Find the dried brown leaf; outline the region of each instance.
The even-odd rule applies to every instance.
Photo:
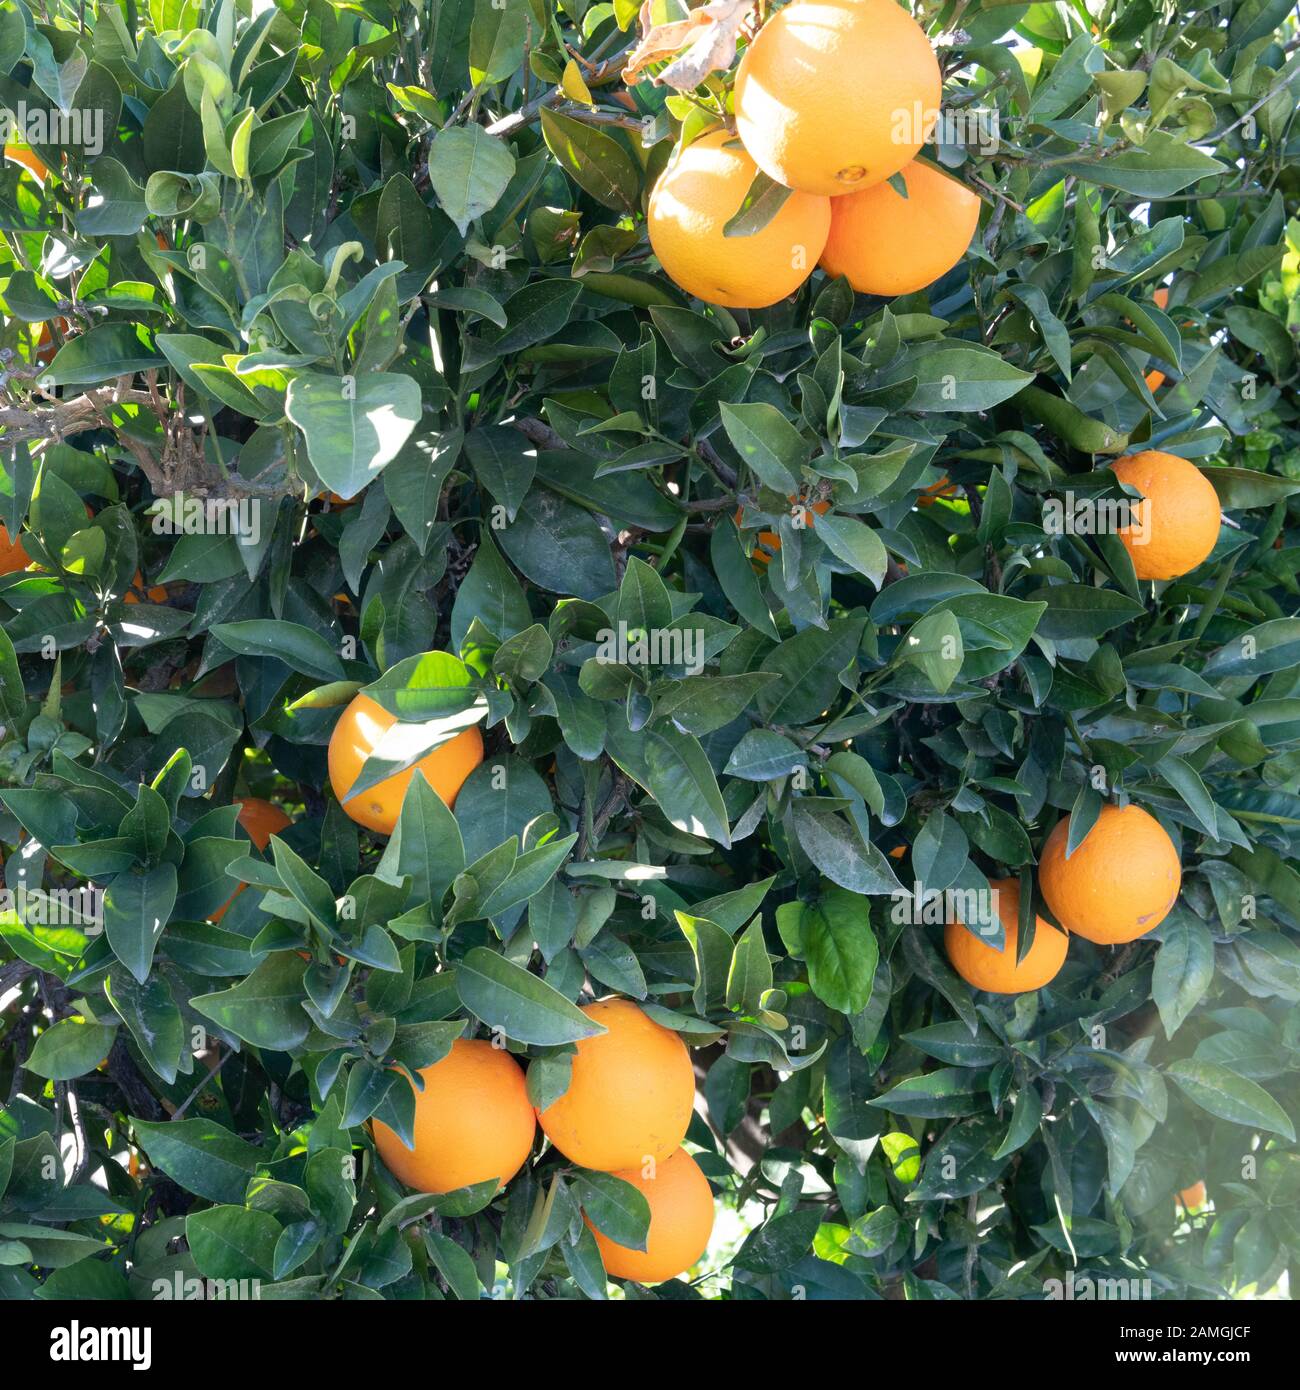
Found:
[[[629,58],[623,74],[624,81],[630,85],[640,80],[646,67],[673,54],[679,55],[658,73],[647,77],[655,85],[667,85],[681,91],[689,91],[700,85],[711,72],[728,70],[735,60],[739,32],[754,8],[754,0],[713,0],[691,12],[687,19],[658,26],[650,24],[650,4],[643,4],[640,19],[643,38]]]

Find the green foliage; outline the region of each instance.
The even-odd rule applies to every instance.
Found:
[[[487,1029],[519,1056],[539,1105],[564,1091],[572,1044],[593,1030],[576,1001],[625,994],[692,1045],[706,1103],[687,1136],[740,1237],[659,1297],[1040,1298],[1064,1277],[1140,1278],[1157,1298],[1272,1291],[1300,1269],[1300,665],[1297,368],[1300,292],[1295,19],[1271,0],[925,4],[919,16],[941,49],[949,114],[984,113],[927,151],[987,202],[966,261],[925,292],[883,303],[816,272],[796,297],[754,314],[690,303],[657,269],[644,238],[644,200],[679,131],[724,110],[725,73],[688,95],[621,79],[637,7],[584,0],[365,4],[172,0],[144,5],[0,2],[0,107],[24,114],[45,181],[10,160],[0,176],[0,520],[34,563],[0,576],[0,828],[7,899],[0,937],[0,1297],[150,1295],[159,1279],[258,1279],[262,1298],[604,1297],[603,1269],[580,1215],[636,1245],[646,1216],[617,1183],[546,1152],[505,1189],[412,1196],[377,1159],[367,1121],[411,1133],[411,1073]],[[901,923],[895,893],[1023,879],[1060,814],[1094,817],[1104,795],[1124,795],[1157,815],[1182,849],[1183,897],[1155,932],[1115,951],[1077,940],[1051,986],[1017,998],[973,994],[945,961],[941,925]],[[1053,528],[1048,511],[1065,498],[1120,499],[1110,457],[1151,446],[1202,464],[1229,520],[1206,564],[1174,582],[1141,584],[1116,536]],[[338,710],[361,688],[401,720],[405,746],[369,760],[359,790],[476,723],[488,750],[451,809],[417,777],[389,840],[359,830],[330,791],[325,750]],[[236,821],[247,797],[275,799],[294,820],[260,852]],[[759,182],[731,226],[737,254],[782,200]],[[1204,1177],[1213,1209],[1188,1217],[1174,1194]],[[68,920],[80,890],[102,891],[102,922]]]

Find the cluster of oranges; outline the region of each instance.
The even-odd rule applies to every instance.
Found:
[[[650,1207],[650,1227],[644,1251],[617,1244],[588,1221],[610,1276],[652,1283],[672,1278],[696,1264],[707,1246],[713,1223],[713,1196],[706,1177],[682,1145],[694,1106],[694,1075],[687,1048],[676,1034],[656,1023],[630,1000],[613,998],[585,1006],[583,1012],[607,1031],[577,1043],[568,1090],[541,1111],[532,1107],[523,1070],[509,1053],[481,1040],[457,1040],[445,1058],[420,1072],[425,1087],[416,1093],[413,1150],[380,1120],[373,1123],[375,1143],[386,1165],[406,1186],[436,1194],[492,1180],[505,1185],[529,1158],[538,1122],[552,1146],[581,1168],[610,1173],[639,1189]]]
[[[1083,842],[1067,857],[1070,817],[1058,822],[1045,843],[1039,866],[1039,887],[1048,906],[1065,932],[1036,916],[1033,941],[1023,960],[1017,962],[1019,885],[1016,879],[991,880],[1006,940],[1001,950],[981,940],[959,921],[946,925],[944,942],[953,967],[972,987],[992,993],[1017,994],[1037,989],[1051,982],[1065,961],[1069,933],[1102,945],[1122,944],[1140,938],[1163,921],[1177,900],[1182,882],[1179,851],[1156,819],[1132,803],[1125,806],[1105,805]]]
[[[651,194],[647,214],[650,243],[664,270],[683,290],[707,302],[734,308],[764,308],[794,292],[818,263],[832,276],[845,276],[858,292],[892,296],[914,292],[931,283],[962,259],[979,219],[979,199],[965,186],[916,158],[936,122],[943,84],[940,68],[923,29],[893,0],[798,0],[771,17],[748,46],[737,70],[734,92],[735,133],[720,127],[677,149]],[[758,171],[792,192],[764,227],[743,238],[725,236],[725,226],[740,209]],[[888,180],[899,174],[908,194],[902,197]]]

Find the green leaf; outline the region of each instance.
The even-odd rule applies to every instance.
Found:
[[[939,340],[933,343],[912,344],[881,379],[886,384],[915,380],[916,389],[907,405],[912,411],[961,413],[987,410],[1015,395],[1032,380],[1033,375],[1014,366],[997,353],[978,345]]]
[[[764,402],[733,406],[724,402],[720,407],[723,426],[736,451],[764,485],[784,494],[794,494],[799,486],[799,469],[810,457],[811,447],[795,427],[776,407]]]
[[[856,826],[836,810],[819,807],[813,798],[800,798],[791,804],[790,818],[800,845],[823,875],[855,894],[872,895],[888,895],[901,887],[885,855],[874,845],[864,841]]]
[[[631,213],[636,209],[640,197],[641,177],[636,163],[620,142],[592,125],[543,105],[540,115],[541,130],[547,147],[561,166],[578,185],[604,206],[618,212]]]
[[[1038,635],[1054,640],[1099,637],[1144,615],[1145,609],[1141,603],[1113,590],[1084,585],[1064,584],[1041,588],[1030,595],[1030,600],[1044,603],[1046,607],[1037,625]]]
[[[285,400],[285,414],[303,431],[311,464],[326,488],[349,500],[395,459],[420,420],[422,405],[420,386],[411,376],[371,371],[355,377],[332,377],[310,373],[291,380]]]
[[[325,681],[341,680],[346,674],[336,650],[319,632],[294,623],[270,619],[250,619],[243,621],[213,625],[213,635],[232,651],[243,655],[271,658],[285,663],[304,674]]]
[[[97,326],[67,342],[56,354],[39,379],[45,387],[94,386],[140,371],[156,370],[163,365],[163,359],[153,350],[151,332],[142,324],[109,323]]]
[[[745,733],[732,751],[724,772],[751,781],[760,782],[786,776],[799,767],[808,767],[807,754],[785,736],[768,730],[754,729]]]
[[[761,670],[776,672],[782,681],[761,690],[757,707],[769,723],[799,725],[819,718],[831,704],[840,688],[840,674],[848,670],[856,658],[865,622],[861,616],[832,620],[826,628],[808,628],[782,643],[763,659]]]
[[[727,980],[726,1001],[728,1007],[739,1013],[754,1013],[758,1011],[763,996],[773,986],[773,973],[766,947],[761,919],[757,917],[736,943]]]
[[[279,835],[272,834],[269,841],[276,873],[283,885],[317,925],[327,930],[332,929],[335,922],[335,906],[334,895],[327,882],[308,865]]]
[[[477,1301],[481,1295],[481,1287],[476,1266],[469,1252],[446,1235],[431,1231],[426,1234],[426,1244],[435,1267],[458,1298],[465,1301]]]
[[[191,1214],[185,1219],[185,1237],[196,1267],[206,1278],[225,1280],[270,1280],[273,1276],[276,1247],[281,1231],[279,1223],[269,1213],[226,1204]]]
[[[545,487],[535,485],[523,500],[516,519],[495,536],[511,562],[530,580],[551,592],[593,599],[613,589],[615,581],[608,543],[593,515]]]
[[[157,1123],[134,1119],[132,1125],[137,1141],[144,1150],[151,1165],[167,1175],[182,1188],[207,1200],[220,1203],[242,1203],[250,1180],[261,1160],[259,1150],[213,1120],[186,1118]]]
[[[647,788],[670,823],[689,834],[702,835],[726,847],[730,845],[730,832],[727,811],[714,773],[702,746],[694,736],[666,725],[646,735],[645,762],[645,780]]]
[[[498,1029],[513,1041],[540,1046],[556,1046],[605,1033],[604,1026],[593,1022],[550,984],[492,950],[481,946],[472,948],[457,968],[456,985],[462,1004],[491,1029]]]
[[[474,86],[490,85],[501,82],[516,73],[522,62],[530,28],[530,12],[523,0],[502,0],[496,4],[474,6],[469,42],[469,74]]]
[[[533,482],[536,465],[535,452],[526,438],[518,431],[505,426],[484,426],[472,430],[465,436],[464,449],[480,482],[506,509],[507,520],[513,522],[520,504]]]
[[[465,852],[459,825],[451,811],[424,776],[415,776],[407,787],[396,829],[384,856],[384,866],[392,865],[397,878],[409,877],[414,901],[431,903],[436,915],[446,891],[465,867]]]
[[[1157,954],[1152,979],[1152,996],[1159,1010],[1167,1038],[1172,1037],[1185,1021],[1209,988],[1214,976],[1214,945],[1210,932],[1203,924],[1186,914],[1180,913],[1172,924],[1167,922],[1163,929],[1163,942]]]
[[[1196,148],[1165,132],[1155,131],[1149,133],[1143,146],[1115,153],[1107,151],[1105,158],[1083,158],[1067,160],[1056,166],[1056,172],[1062,176],[1072,175],[1087,182],[1118,190],[1139,199],[1164,200],[1201,179],[1224,172],[1226,166]]]
[[[837,558],[864,576],[878,589],[881,585],[888,563],[886,550],[878,535],[863,523],[853,518],[829,513],[818,518],[815,524],[816,535]]]
[[[463,126],[445,126],[435,136],[429,148],[429,178],[442,209],[464,236],[470,224],[495,207],[508,186],[516,168],[514,155],[503,142],[490,136],[482,126],[473,123]],[[484,13],[504,13],[489,6],[481,8]]]
[[[1271,1095],[1259,1085],[1217,1063],[1182,1059],[1170,1064],[1165,1071],[1195,1104],[1219,1118],[1237,1124],[1278,1134],[1295,1143],[1295,1125],[1285,1111]]]
[[[898,651],[901,660],[921,670],[940,695],[946,693],[959,675],[965,655],[960,626],[956,617],[949,611],[937,611],[922,617],[905,635]]]
[[[155,975],[142,985],[127,972],[113,969],[105,985],[106,994],[113,1008],[126,1024],[138,1048],[155,1072],[169,1085],[175,1083],[186,1041],[183,1019],[166,981]]]
[[[854,893],[837,888],[825,891],[816,903],[804,904],[798,927],[802,954],[809,967],[809,981],[814,992],[828,1007],[847,1014],[857,1013],[866,1007],[870,999],[879,954],[866,903]]]
[[[272,953],[246,978],[230,989],[196,996],[190,1002],[192,1008],[224,1029],[254,1046],[286,1052],[299,1045],[307,1035],[310,1020],[302,1007],[306,999],[302,979],[308,965],[293,951]]]
[[[611,1173],[580,1170],[574,1176],[575,1188],[584,1213],[601,1233],[618,1245],[635,1250],[645,1250],[651,1221],[650,1206],[644,1194],[635,1186]]]
[[[148,215],[143,189],[118,160],[105,155],[95,160],[90,168],[91,188],[86,194],[83,208],[76,216],[77,229],[86,237],[132,236],[141,229]]]
[[[156,946],[169,919],[177,896],[177,875],[175,866],[168,861],[142,873],[132,871],[120,874],[106,888],[103,903],[105,933],[114,954],[141,984],[148,978]]]
[[[39,1036],[25,1064],[27,1069],[50,1080],[65,1081],[79,1077],[94,1069],[108,1054],[117,1033],[117,1024],[101,1024],[83,1019],[67,1018],[52,1025]]]
[[[756,173],[739,209],[724,225],[724,236],[739,238],[752,236],[762,231],[780,211],[791,195],[792,189],[777,183],[759,169]]]

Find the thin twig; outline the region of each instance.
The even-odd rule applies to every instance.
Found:
[[[203,1078],[171,1116],[172,1121],[181,1119],[190,1105],[210,1082],[215,1078],[230,1058],[234,1055],[233,1051],[227,1051],[215,1067],[209,1070]]]

